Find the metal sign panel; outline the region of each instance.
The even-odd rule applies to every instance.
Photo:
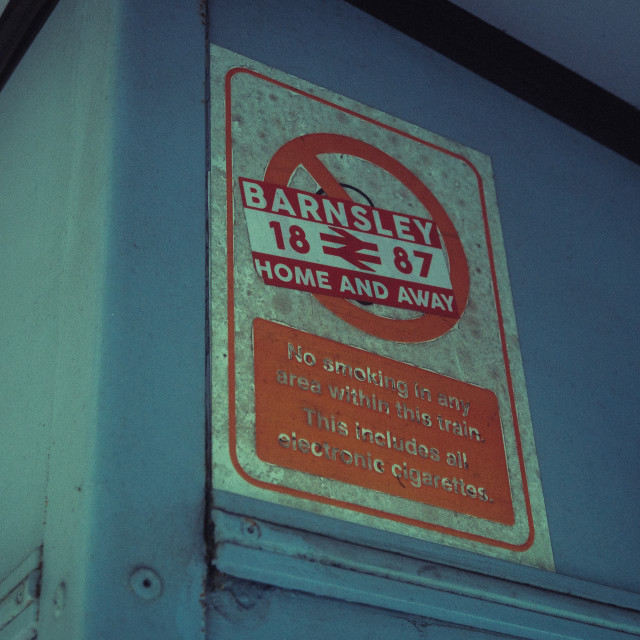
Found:
[[[210,315],[211,319],[213,488],[547,569],[554,569],[489,158],[461,145],[217,47],[211,49]]]

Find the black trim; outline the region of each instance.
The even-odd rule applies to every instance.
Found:
[[[634,162],[640,164],[640,111],[602,88],[446,0],[346,0],[351,4],[497,85]]]
[[[4,86],[14,70],[57,4],[57,0],[10,0],[0,17],[0,92]]]
[[[446,0],[345,0],[351,4],[429,47],[604,145],[635,163],[640,164],[640,111],[619,98]],[[0,91],[56,5],[58,0],[11,0],[0,17]]]

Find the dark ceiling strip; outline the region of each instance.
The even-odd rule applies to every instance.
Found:
[[[56,5],[58,0],[10,0],[0,17],[0,91],[2,89],[28,48]]]
[[[631,105],[554,61],[446,0],[346,0],[351,4],[551,115],[636,163],[640,164],[640,112]]]
[[[640,112],[629,104],[446,0],[346,0],[351,4],[402,32],[610,148],[633,162],[640,164]],[[0,17],[0,91],[6,82],[55,6],[58,0],[11,0]]]

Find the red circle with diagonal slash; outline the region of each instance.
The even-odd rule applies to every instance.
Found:
[[[442,236],[449,259],[450,279],[458,309],[461,315],[466,306],[469,292],[469,275],[466,257],[459,237],[445,210],[430,190],[410,171],[396,159],[368,143],[343,135],[321,133],[305,135],[291,140],[279,149],[268,164],[264,180],[287,187],[296,167],[303,166],[328,196],[344,200],[352,199],[318,157],[322,154],[343,154],[355,156],[378,166],[401,182],[430,213]],[[358,307],[345,299],[315,293],[317,300],[335,314],[353,326],[374,336],[393,341],[407,343],[423,342],[437,338],[451,329],[460,319],[427,314],[411,319],[394,319],[378,316]]]

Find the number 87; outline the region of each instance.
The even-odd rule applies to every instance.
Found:
[[[394,265],[399,272],[408,275],[413,271],[413,266],[405,249],[401,247],[394,247],[393,253],[394,255]],[[418,258],[422,258],[422,263],[420,271],[420,277],[427,278],[433,257],[431,253],[415,250],[414,249],[413,255]]]

